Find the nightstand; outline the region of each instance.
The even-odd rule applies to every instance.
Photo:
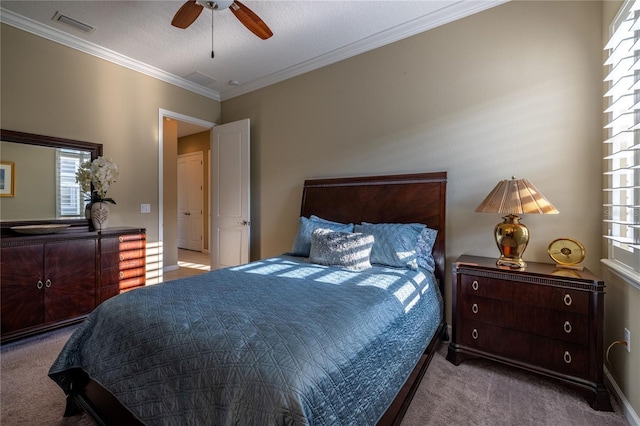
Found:
[[[495,259],[482,257],[462,255],[453,266],[452,295],[452,338],[448,350],[447,359],[456,365],[468,358],[482,357],[551,377],[580,391],[595,410],[612,411],[609,394],[603,383],[603,333],[604,283],[586,269],[580,271],[558,268],[552,264],[528,262],[526,269],[520,270],[496,266]]]

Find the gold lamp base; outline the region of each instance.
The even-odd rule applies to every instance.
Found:
[[[503,217],[504,221],[495,226],[495,237],[496,243],[501,253],[500,258],[495,262],[499,266],[503,266],[521,269],[526,267],[526,263],[521,257],[527,246],[529,239],[529,233],[528,229],[525,225],[520,223],[520,217],[516,215],[510,214]]]

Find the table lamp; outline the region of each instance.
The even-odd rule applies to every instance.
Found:
[[[504,222],[497,224],[495,228],[495,239],[501,255],[495,264],[520,269],[527,267],[522,257],[529,240],[529,232],[527,227],[520,222],[519,214],[556,214],[560,212],[526,179],[517,179],[513,176],[511,180],[501,180],[476,209],[475,212],[507,214],[503,217]]]

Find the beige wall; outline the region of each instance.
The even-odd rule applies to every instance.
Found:
[[[114,198],[118,204],[111,208],[110,226],[138,226],[147,228],[150,247],[158,246],[159,236],[159,108],[210,122],[220,122],[220,103],[216,101],[95,57],[2,24],[0,31],[1,55],[1,98],[2,112],[0,126],[6,129],[104,144],[104,155],[112,158],[120,166],[120,178],[109,191],[109,196]],[[140,214],[140,203],[151,203],[151,214]]]
[[[612,272],[603,267],[603,277],[607,286],[607,290],[605,298],[605,340],[606,346],[617,340],[624,340],[623,328],[630,329],[632,336],[632,352],[628,353],[622,345],[615,345],[610,351],[610,363],[606,364],[615,380],[632,406],[636,414],[640,416],[640,362],[640,290],[631,286]],[[619,1],[604,1],[603,6],[602,32],[603,36],[602,45],[604,46],[609,35],[609,27],[623,2]],[[604,79],[606,70],[603,66],[602,80]],[[602,258],[607,255],[604,247]]]
[[[290,249],[295,234],[303,180],[315,177],[433,171],[449,172],[447,249],[449,263],[462,253],[497,256],[492,227],[502,219],[498,215],[474,213],[476,207],[499,180],[516,176],[530,179],[558,208],[560,215],[527,215],[523,220],[532,233],[525,259],[549,262],[546,251],[549,242],[560,235],[578,238],[590,250],[585,264],[599,274],[601,143],[601,2],[512,2],[258,91],[222,102],[223,123],[249,117],[252,125],[252,236],[253,258],[275,255]]]
[[[7,142],[1,142],[0,147],[0,161],[14,163],[14,196],[0,198],[0,219],[7,220],[56,219],[56,192],[55,169],[56,153],[55,149],[31,145]],[[37,169],[39,173],[33,173],[33,168]]]

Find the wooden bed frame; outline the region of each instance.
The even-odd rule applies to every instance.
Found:
[[[307,180],[304,185],[300,215],[308,217],[313,214],[329,220],[345,223],[422,223],[439,232],[433,250],[440,290],[444,298],[445,267],[446,172]],[[75,415],[85,411],[100,425],[127,425],[140,423],[112,394],[88,377],[83,371],[78,369],[74,371],[72,390],[68,396],[65,416]],[[434,336],[405,384],[377,425],[399,425],[414,395],[441,340],[446,337],[446,326],[443,312],[443,318]]]

